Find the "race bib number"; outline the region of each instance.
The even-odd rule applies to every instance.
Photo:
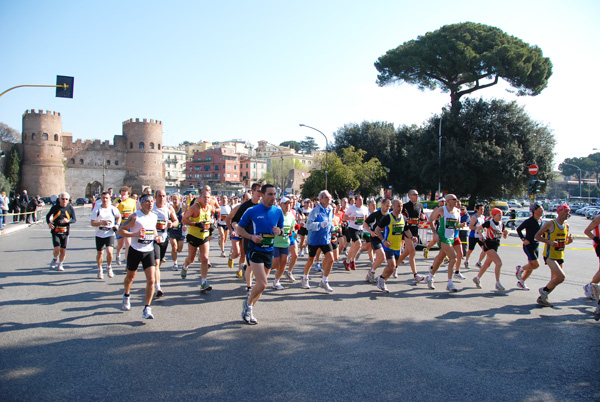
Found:
[[[63,227],[59,226],[57,227],[55,227],[55,233],[66,233],[67,231],[67,227]]]
[[[145,238],[138,238],[138,243],[143,244],[149,244],[153,242],[154,240],[154,233],[148,233],[143,237]]]
[[[272,234],[260,234],[261,238],[262,236],[262,241],[260,242],[260,246],[263,247],[269,247],[273,246],[274,242],[274,235]]]
[[[291,236],[291,227],[284,227],[283,230],[283,236]]]
[[[123,219],[127,219],[131,214],[131,212],[123,212],[122,217]]]
[[[209,232],[211,226],[210,221],[201,221],[203,222],[199,222],[199,227],[202,232]]]
[[[458,220],[454,219],[447,219],[446,222],[445,227],[448,229],[454,229],[458,227]]]
[[[166,222],[164,221],[157,221],[156,226],[157,231],[162,232],[164,232],[166,228]]]
[[[495,231],[494,235],[494,239],[496,240],[500,240],[502,237],[502,232],[500,231]]]
[[[364,221],[364,217],[358,217],[355,219],[355,223],[358,225],[362,225]]]
[[[225,222],[226,219],[228,215],[221,215],[220,217],[220,221]]]
[[[564,251],[565,249],[565,239],[556,239],[556,242],[557,244],[555,248],[556,251]]]
[[[409,219],[408,221],[408,225],[413,226],[418,226],[419,220],[416,218],[412,218],[414,219]]]
[[[392,235],[400,235],[402,234],[404,230],[404,226],[401,224],[393,224],[392,227]]]

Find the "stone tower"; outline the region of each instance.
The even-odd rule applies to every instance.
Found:
[[[124,184],[132,188],[133,193],[141,194],[144,187],[151,186],[152,190],[159,189],[164,189],[165,183],[163,171],[162,148],[162,121],[131,119],[123,122],[123,136],[125,137],[127,150],[126,157],[126,175],[124,180]]]
[[[63,158],[62,124],[60,113],[47,111],[25,110],[22,121],[22,141],[23,155],[21,179],[21,187],[29,192],[27,193],[32,196],[39,195],[45,197],[58,194],[65,191],[65,169]]]

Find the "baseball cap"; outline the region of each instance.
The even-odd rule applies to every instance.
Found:
[[[302,201],[307,202],[311,200],[308,198],[306,198]]]
[[[566,210],[571,211],[571,209],[568,204],[564,203],[560,205],[559,205],[556,210],[557,213],[561,211]]]
[[[284,197],[281,198],[280,203],[286,203],[290,201],[290,199],[284,196]]]

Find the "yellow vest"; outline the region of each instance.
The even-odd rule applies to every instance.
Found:
[[[200,214],[196,217],[190,217],[191,222],[204,222],[204,225],[201,225],[201,227],[195,226],[189,226],[188,234],[202,240],[210,236],[210,232],[212,209],[209,204],[204,210],[199,204]]]
[[[561,229],[556,221],[557,220],[553,220],[553,230],[550,232],[546,232],[544,235],[546,239],[554,241],[559,244],[555,247],[553,246],[551,247],[545,244],[544,249],[544,257],[549,258],[556,260],[564,260],[564,252],[567,236],[568,235],[567,226],[566,222],[563,223],[563,228]]]
[[[385,234],[384,239],[391,243],[387,248],[396,251],[402,250],[401,249],[404,229],[405,225],[405,221],[403,215],[400,215],[398,221],[390,211],[389,216],[391,221],[385,229]]]

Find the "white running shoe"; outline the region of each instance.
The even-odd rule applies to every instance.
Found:
[[[459,281],[464,280],[467,278],[459,272],[455,272],[453,275],[453,279]]]
[[[98,269],[97,279],[104,279],[103,273],[102,269]]]
[[[284,273],[284,274],[289,282],[294,283],[296,282],[296,280],[293,274],[293,273],[288,270],[287,269]]]
[[[467,270],[469,269],[469,265],[468,261],[465,261],[464,264],[464,269]]]
[[[129,311],[131,307],[130,301],[130,297],[123,296],[122,310]]]
[[[108,267],[107,272],[107,274],[109,278],[113,278],[114,277],[114,273],[111,267]]]
[[[500,282],[496,282],[495,289],[498,291],[505,291],[505,289]]]
[[[57,263],[57,259],[55,258],[54,257],[51,261],[50,265],[50,269],[54,269],[55,268]]]
[[[64,268],[62,263],[59,263],[58,266],[57,270],[62,272],[63,270],[64,272]]]
[[[327,281],[322,281],[319,283],[319,287],[323,288],[326,292],[330,293],[334,291],[333,290],[330,286]]]
[[[301,250],[298,255],[298,257],[304,257],[304,252],[305,251]]]
[[[600,296],[600,284],[590,283],[590,291],[593,298],[594,299],[597,301],[599,300]]]
[[[519,281],[522,280],[522,274],[523,270],[521,265],[517,265],[516,268],[516,277]]]
[[[416,284],[424,280],[425,278],[425,277],[419,274],[416,274],[413,279],[414,280],[414,284]]]
[[[375,277],[374,275],[375,273],[371,271],[369,271],[366,276],[366,281],[370,283],[375,283]]]
[[[393,279],[394,278],[398,278],[398,268],[395,268],[392,274]]]
[[[519,280],[517,283],[517,287],[520,289],[528,291],[530,289],[525,283],[523,280]]]
[[[226,255],[224,251],[221,252],[221,257],[226,257]]]
[[[453,284],[452,282],[448,282],[446,289],[448,291],[453,292],[457,292],[457,290]]]
[[[152,313],[151,307],[150,306],[146,306],[143,311],[142,318],[147,319],[154,319],[154,317]]]
[[[121,266],[121,262],[120,255],[117,255],[116,258],[116,264],[120,266]]]
[[[426,283],[427,281],[428,288],[433,290],[435,289],[434,282],[434,277],[432,276],[427,276],[426,279]]]
[[[482,289],[480,281],[480,278],[476,277],[474,277],[473,280],[474,283],[478,289]]]
[[[172,269],[172,271],[178,271],[179,268],[178,267],[177,261],[176,260],[173,264]]]
[[[478,261],[476,264],[477,267],[480,268],[482,267],[482,263]]]
[[[272,288],[276,290],[284,290],[285,288],[277,281],[278,282],[273,282]]]
[[[384,278],[380,277],[382,276],[380,274],[377,278],[377,285],[378,289],[385,293],[389,293],[389,291],[386,285]]]
[[[310,289],[309,279],[308,277],[306,278],[302,277],[301,282],[301,288],[304,289]]]

